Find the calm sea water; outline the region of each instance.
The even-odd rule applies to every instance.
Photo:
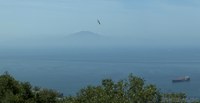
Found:
[[[190,97],[200,97],[200,63],[200,59],[196,58],[180,56],[178,57],[168,56],[164,57],[156,57],[122,56],[108,56],[110,55],[102,56],[88,56],[82,57],[71,56],[59,57],[54,56],[46,58],[36,57],[30,57],[24,58],[20,57],[10,58],[0,58],[0,72],[8,71],[12,75],[17,79],[23,81],[28,81],[32,84],[36,86],[44,87],[58,90],[66,95],[73,95],[77,92],[82,88],[88,85],[96,85],[100,84],[102,79],[107,78],[111,78],[115,80],[126,79],[129,74],[132,73],[145,79],[147,83],[151,83],[156,85],[163,92],[183,92],[187,93]],[[172,83],[171,80],[181,76],[185,76],[187,75],[191,77],[191,81],[182,83]]]

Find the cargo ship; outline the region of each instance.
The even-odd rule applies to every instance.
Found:
[[[190,77],[188,76],[183,76],[185,77],[180,77],[171,81],[174,83],[179,82],[186,82],[190,81]]]

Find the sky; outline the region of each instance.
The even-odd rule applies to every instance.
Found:
[[[17,40],[22,41],[28,40],[34,38],[42,38],[57,37],[70,34],[75,32],[84,31],[89,31],[97,33],[106,36],[126,39],[130,41],[137,41],[137,43],[150,44],[154,45],[161,44],[179,45],[198,46],[200,37],[200,31],[199,27],[200,21],[200,1],[198,0],[0,0],[0,42],[3,43],[9,42],[14,43],[13,41]],[[101,25],[98,25],[97,20],[98,18],[101,22]],[[133,42],[127,42],[131,44]]]

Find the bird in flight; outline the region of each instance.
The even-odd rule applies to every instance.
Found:
[[[98,24],[101,25],[101,22],[97,19]]]

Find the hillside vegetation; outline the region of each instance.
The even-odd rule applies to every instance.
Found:
[[[41,88],[37,87],[33,87],[29,82],[22,82],[18,81],[7,72],[3,73],[5,74],[0,75],[0,103],[178,103],[176,102],[184,103],[189,102],[196,103],[200,103],[200,101],[198,100],[187,100],[187,98],[185,94],[181,93],[167,93],[169,94],[162,93],[157,89],[155,85],[149,84],[145,84],[144,80],[142,78],[134,76],[131,74],[129,75],[127,80],[122,80],[115,82],[114,81],[110,79],[106,79],[102,80],[102,84],[98,86],[89,86],[80,90],[75,96],[63,96],[62,93],[58,93],[58,92],[54,90]]]

